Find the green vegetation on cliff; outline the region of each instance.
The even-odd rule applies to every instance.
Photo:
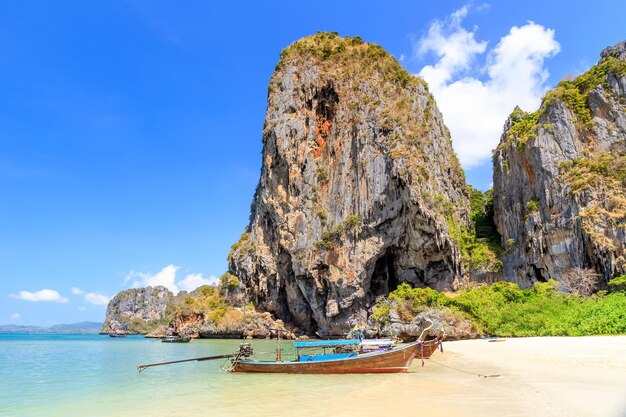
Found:
[[[218,333],[244,324],[248,312],[253,308],[246,306],[240,281],[236,276],[227,272],[220,279],[219,287],[204,285],[189,293],[184,291],[175,296],[170,291],[163,287],[131,289],[120,292],[109,304],[107,311],[107,319],[103,326],[103,331],[124,331],[135,334],[147,334],[155,332],[159,335],[168,328],[212,326],[210,330]]]
[[[607,56],[600,61],[600,63],[594,66],[588,71],[574,79],[572,82],[580,92],[581,94],[585,95],[594,88],[601,84],[608,88],[608,84],[606,80],[607,74],[611,73],[620,76],[626,75],[626,62],[618,59],[612,56]]]
[[[550,106],[554,101],[560,101],[566,104],[573,113],[575,117],[574,122],[581,128],[589,128],[593,126],[593,122],[591,118],[591,112],[587,105],[587,97],[588,91],[585,91],[578,88],[575,82],[565,80],[560,82],[556,88],[546,93],[543,99],[542,107]]]
[[[171,321],[170,317],[165,316],[160,319],[152,320],[144,320],[140,318],[133,318],[123,315],[119,317],[118,322],[122,325],[117,329],[112,330],[122,330],[126,331],[131,334],[146,334],[150,333],[163,326],[167,326]]]
[[[378,45],[373,43],[366,43],[359,37],[341,37],[335,32],[320,32],[314,35],[303,38],[295,42],[281,52],[279,61],[276,67],[277,72],[288,62],[305,56],[323,62],[341,63],[347,65],[351,62],[358,62],[358,66],[363,75],[376,71],[383,75],[384,79],[401,87],[414,86],[418,84],[425,84],[423,80],[410,74],[399,64],[395,58]]]
[[[219,287],[221,291],[232,292],[240,287],[241,283],[237,276],[227,271],[220,278],[220,282]]]
[[[508,133],[508,139],[506,143],[516,137],[518,150],[522,150],[528,140],[536,138],[539,118],[542,114],[541,109],[531,113],[527,113],[518,108],[515,108],[509,117],[512,123]]]
[[[373,318],[381,323],[388,319],[390,310],[394,309],[403,320],[408,321],[421,311],[432,308],[443,309],[461,317],[469,318],[483,334],[498,336],[576,336],[606,334],[626,334],[626,293],[623,289],[626,281],[622,276],[614,280],[613,292],[602,291],[590,297],[562,294],[557,292],[557,282],[537,283],[531,288],[522,290],[515,284],[507,282],[500,282],[490,285],[466,290],[454,296],[448,296],[429,288],[412,288],[407,284],[402,284],[389,295],[388,299],[380,301],[373,310]]]
[[[582,129],[587,129],[593,126],[593,122],[587,100],[590,91],[601,85],[608,90],[607,74],[622,76],[626,74],[626,62],[611,56],[602,59],[599,63],[583,74],[572,80],[563,80],[554,89],[547,92],[543,98],[539,109],[531,113],[527,113],[516,107],[509,117],[512,123],[507,135],[507,139],[498,146],[498,150],[508,145],[515,139],[518,151],[523,150],[528,140],[536,138],[538,131],[542,127],[551,132],[551,126],[547,123],[542,126],[539,121],[553,103],[557,101],[565,103],[572,112],[575,118],[574,122]]]
[[[503,265],[499,257],[501,252],[500,237],[495,225],[494,216],[493,194],[491,190],[483,192],[469,186],[471,210],[471,225],[468,230],[451,216],[451,207],[442,200],[446,217],[446,221],[451,237],[459,246],[463,260],[463,266],[467,272],[479,270],[486,272],[499,272]]]
[[[622,228],[626,226],[626,156],[616,152],[588,152],[585,157],[577,158],[563,163],[560,167],[562,178],[569,184],[574,195],[584,194],[588,199],[588,204],[580,209],[579,216],[582,220],[583,230],[587,233],[594,243],[606,249],[616,250],[616,243],[613,236],[605,231],[616,226]],[[626,261],[620,256],[615,260],[618,264]]]
[[[351,214],[343,222],[331,227],[326,228],[322,233],[321,239],[316,242],[315,245],[318,249],[332,250],[337,242],[341,240],[344,235],[350,232],[356,232],[362,225],[362,221],[357,215]],[[317,214],[325,222],[328,213],[324,210]],[[323,216],[319,213],[323,212]]]
[[[200,314],[210,318],[213,322],[218,322],[230,308],[216,287],[203,286],[194,291],[198,294],[194,296],[187,294],[180,299],[175,299],[171,306],[173,315],[184,316],[194,314]]]
[[[589,154],[586,158],[578,158],[564,162],[561,166],[561,171],[565,174],[565,178],[571,185],[573,193],[577,193],[603,185],[615,186],[621,189],[626,183],[626,155],[621,155],[615,152],[597,152]]]
[[[240,258],[246,255],[246,254],[253,253],[256,249],[255,245],[251,242],[250,237],[250,232],[244,232],[241,236],[239,240],[231,246],[231,250],[227,257],[229,261],[234,257]]]

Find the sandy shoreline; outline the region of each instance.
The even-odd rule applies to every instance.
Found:
[[[390,402],[398,405],[394,411],[405,412],[417,405],[412,401],[403,404],[408,393],[416,389],[421,393],[420,411],[444,412],[449,415],[484,416],[626,416],[626,336],[598,336],[594,337],[552,337],[508,339],[498,343],[491,343],[485,340],[474,340],[444,343],[444,354],[436,353],[423,369],[412,367],[412,378],[398,385]],[[428,388],[422,389],[414,383],[419,381]],[[485,378],[474,374],[494,376]]]
[[[417,416],[426,415],[475,417],[505,416],[518,417],[583,416],[626,417],[626,336],[599,337],[550,337],[509,339],[495,344],[482,339],[444,343],[444,353],[436,352],[422,369],[420,359],[415,360],[408,374],[370,375],[255,375],[229,375],[246,382],[237,386],[236,391],[226,395],[221,407],[214,409],[214,415],[231,415],[228,411],[222,414],[221,410],[236,410],[232,415],[243,416],[290,416],[294,415],[347,417],[352,416]],[[495,375],[485,378],[477,375]]]

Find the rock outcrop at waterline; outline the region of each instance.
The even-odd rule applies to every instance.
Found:
[[[132,333],[144,333],[158,326],[165,318],[168,305],[172,302],[173,294],[166,288],[162,286],[153,287],[130,289],[122,291],[115,296],[108,304],[106,314],[101,333],[117,332]]]
[[[262,172],[254,198],[249,226],[229,256],[230,271],[242,280],[257,308],[268,311],[308,332],[341,334],[347,330],[351,320],[366,321],[368,310],[379,296],[385,296],[401,282],[448,290],[461,275],[462,261],[455,235],[469,228],[468,192],[462,171],[452,148],[449,133],[424,81],[407,73],[394,58],[377,45],[365,43],[359,38],[342,38],[332,33],[320,33],[296,42],[284,50],[269,85],[267,112],[263,133]]]
[[[626,272],[625,246],[626,238],[626,43],[622,42],[603,51],[599,63],[584,74],[570,81],[563,81],[545,96],[539,110],[533,113],[525,113],[517,109],[511,114],[493,159],[494,169],[495,218],[505,251],[503,258],[505,277],[525,287],[537,280],[557,279],[571,267],[593,268],[602,274],[605,280]]]
[[[120,332],[134,334],[143,334],[149,337],[162,337],[168,335],[184,335],[196,338],[262,338],[275,337],[277,329],[281,328],[270,313],[257,311],[251,306],[243,304],[242,288],[226,274],[220,287],[202,286],[191,292],[182,291],[175,295],[166,288],[161,286],[125,290],[117,294],[108,304],[105,321],[100,333]],[[280,336],[284,338],[296,338],[296,334],[288,326]]]

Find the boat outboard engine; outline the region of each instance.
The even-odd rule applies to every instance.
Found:
[[[249,343],[244,343],[240,344],[239,349],[237,352],[238,356],[248,357],[253,355],[253,348],[251,344]]]

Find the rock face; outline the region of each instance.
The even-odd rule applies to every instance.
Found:
[[[268,312],[258,312],[253,308],[242,304],[241,287],[236,284],[226,282],[223,288],[203,286],[189,293],[182,291],[175,295],[166,288],[160,286],[125,290],[117,294],[108,304],[106,318],[100,333],[121,332],[136,334],[144,334],[148,337],[162,337],[168,335],[186,335],[196,338],[257,338],[276,337],[276,331],[280,326]],[[298,337],[288,326],[280,336],[287,339]]]
[[[276,337],[277,330],[281,327],[270,313],[257,311],[251,306],[238,302],[241,288],[225,287],[219,289],[203,285],[190,293],[180,292],[173,300],[171,307],[172,317],[168,325],[157,329],[157,333],[187,335],[196,338],[265,338]],[[295,340],[296,336],[292,328],[283,329],[282,338]]]
[[[390,313],[391,318],[390,322],[382,326],[370,320],[364,330],[365,336],[370,338],[391,337],[407,342],[411,342],[421,335],[423,330],[430,326],[428,320],[432,321],[433,325],[425,334],[427,339],[434,337],[440,337],[445,334],[446,340],[474,339],[480,336],[476,327],[469,319],[465,319],[441,309],[427,309],[417,314],[409,324],[405,322],[394,312]]]
[[[262,172],[255,196],[248,228],[229,256],[230,271],[244,282],[256,307],[310,332],[343,334],[353,318],[365,323],[370,308],[377,297],[386,295],[402,282],[448,290],[460,276],[462,262],[458,245],[451,236],[451,228],[469,228],[468,193],[463,174],[452,148],[449,133],[430,93],[422,80],[409,74],[379,46],[365,43],[359,38],[343,38],[331,33],[320,33],[296,42],[284,51],[269,84],[267,113],[263,133]]]
[[[493,155],[495,218],[505,251],[503,257],[505,278],[525,287],[538,280],[557,279],[571,267],[594,268],[606,279],[625,272],[624,245],[626,241],[626,197],[625,193],[626,175],[626,44],[622,42],[603,51],[599,63],[586,73],[571,81],[564,81],[555,89],[546,94],[539,110],[529,114],[516,109],[506,123],[500,144]]]
[[[167,307],[171,301],[173,296],[171,292],[166,288],[161,286],[143,288],[131,289],[120,292],[108,303],[106,314],[106,318],[101,331],[102,333],[115,332],[144,333],[144,328],[150,328],[152,323],[156,324],[165,318]]]

